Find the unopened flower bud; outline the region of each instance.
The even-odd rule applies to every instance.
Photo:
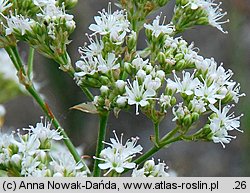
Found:
[[[11,158],[11,160],[18,168],[21,167],[21,161],[22,159],[20,155],[18,154],[14,154]]]
[[[148,29],[146,29],[145,32],[146,36],[150,42],[152,39],[152,31]]]
[[[141,69],[137,72],[137,76],[140,81],[143,82],[143,80],[144,80],[146,76],[146,72],[143,70]]]
[[[200,17],[196,22],[197,25],[206,25],[210,22],[208,22],[208,18],[206,17]]]
[[[18,153],[18,149],[19,149],[17,145],[13,144],[10,144],[9,147],[10,152],[11,150],[10,154],[13,155]]]
[[[191,116],[192,116],[192,121],[195,122],[199,119],[200,116],[199,113],[195,112],[193,112]]]
[[[107,85],[110,81],[110,79],[106,76],[101,76],[99,77],[99,81],[100,81],[102,85]]]
[[[183,69],[185,66],[186,62],[183,58],[182,60],[178,61],[175,66],[175,70],[178,70],[176,71]]]
[[[105,100],[100,96],[95,96],[93,102],[94,105],[97,106],[101,106],[101,107],[105,104]]]
[[[162,64],[166,63],[166,57],[164,53],[162,52],[160,52],[157,57],[158,60],[160,64]]]
[[[132,70],[133,68],[131,64],[127,62],[125,62],[124,65],[125,70],[128,74],[132,74]]]
[[[174,58],[175,58],[176,61],[182,60],[184,57],[185,56],[181,53],[177,53],[179,54],[176,54]]]
[[[122,80],[117,80],[115,84],[116,84],[116,86],[120,92],[123,92],[125,88],[126,82]]]
[[[40,159],[42,163],[46,163],[47,159],[46,160],[47,156],[47,155],[45,151],[39,151],[39,159]]]
[[[188,126],[186,127],[192,126],[190,125],[194,122],[192,122],[192,118],[190,114],[187,114],[184,118],[183,120],[184,126]]]
[[[165,78],[165,72],[163,70],[158,70],[156,73],[156,75],[162,82]]]
[[[127,46],[130,51],[134,49],[136,46],[137,35],[136,32],[132,31],[130,35],[129,34],[128,39]]]
[[[127,98],[125,97],[118,96],[117,101],[116,102],[119,108],[122,108],[126,106],[127,102]]]
[[[103,85],[102,87],[101,85],[100,91],[102,96],[106,96],[108,94],[109,88],[107,86]]]
[[[151,65],[146,65],[145,68],[146,73],[149,74],[152,72],[153,68],[153,66]]]

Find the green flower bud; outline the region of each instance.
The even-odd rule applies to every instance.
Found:
[[[126,62],[124,64],[125,71],[129,74],[132,74],[133,70],[133,67],[130,63]]]
[[[110,79],[106,76],[100,76],[99,80],[102,85],[108,85],[110,83]]]
[[[171,106],[175,105],[177,100],[176,99],[175,97],[171,97],[171,98],[170,102]]]
[[[193,112],[191,116],[192,118],[192,122],[196,122],[199,118],[200,117],[199,113],[195,112]]]
[[[149,41],[150,43],[152,39],[152,31],[148,29],[146,29],[145,32],[146,36]]]
[[[104,97],[99,96],[95,96],[94,99],[93,103],[98,107],[99,105],[100,107],[104,106],[105,102],[106,101],[102,98]]]
[[[159,52],[159,54],[157,56],[157,60],[158,60],[160,64],[165,64],[166,62],[166,57],[164,53],[163,52]]]
[[[130,35],[128,37],[127,46],[129,50],[130,51],[131,51],[136,48],[137,39],[137,35],[136,32],[132,31]]]
[[[190,114],[188,114],[184,117],[183,122],[184,126],[188,126],[187,127],[191,126],[193,122],[192,119],[192,118]]]
[[[200,17],[196,22],[197,25],[208,25],[209,23],[208,18],[206,17]]]
[[[186,63],[186,62],[183,58],[182,60],[178,61],[175,66],[175,70],[179,71],[180,70],[184,68]]]
[[[100,80],[94,79],[96,78],[88,77],[84,77],[82,80],[82,84],[85,85],[90,86],[96,88],[101,87],[102,83],[99,81],[101,81],[101,77],[100,76]]]
[[[184,59],[184,55],[181,53],[177,53],[179,54],[176,54],[174,58],[176,61],[180,61],[180,60]]]
[[[11,155],[17,154],[19,150],[18,146],[12,143],[12,144],[9,145],[9,150]]]
[[[41,143],[39,148],[42,149],[46,149],[44,150],[49,149],[50,149],[52,144],[51,145],[51,141],[49,139],[45,139],[47,140],[41,141],[39,142]]]

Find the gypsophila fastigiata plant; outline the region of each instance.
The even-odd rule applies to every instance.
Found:
[[[68,10],[76,6],[77,0],[1,0],[0,5],[0,46],[6,50],[16,70],[10,77],[5,70],[10,62],[1,61],[0,72],[0,81],[18,82],[11,76],[16,73],[19,81],[37,102],[50,122],[38,122],[36,127],[20,130],[10,135],[1,134],[0,168],[10,176],[121,176],[130,170],[132,177],[164,177],[168,176],[166,163],[160,161],[156,162],[152,157],[158,151],[177,141],[203,141],[219,143],[224,147],[236,136],[229,135],[232,130],[243,132],[240,128],[240,119],[242,115],[236,116],[231,110],[245,94],[240,92],[240,85],[232,79],[233,71],[224,69],[223,64],[218,64],[214,58],[205,58],[198,53],[198,49],[195,45],[184,40],[179,34],[196,25],[210,25],[225,33],[222,24],[227,23],[226,14],[221,8],[221,4],[213,0],[176,0],[173,17],[170,21],[161,13],[152,20],[147,19],[149,15],[167,4],[170,0],[120,0],[114,5],[108,3],[107,8],[98,12],[89,28],[90,32],[86,35],[89,41],[77,50],[81,56],[74,66],[67,51],[67,45],[71,42],[69,37],[76,27],[73,15],[69,14]],[[59,67],[71,77],[86,95],[90,101],[75,105],[72,109],[99,115],[100,121],[95,156],[93,156],[93,166],[91,170],[76,149],[44,99],[34,86],[33,76],[34,50],[58,63]],[[154,135],[150,137],[152,144],[152,148],[146,151],[138,144],[139,138],[135,137],[125,140],[114,132],[114,136],[108,143],[105,136],[108,118],[111,112],[118,117],[120,111],[134,108],[134,115],[143,114],[152,122]],[[18,42],[26,42],[30,47],[29,56],[27,62],[20,58],[18,47]],[[163,128],[159,128],[160,123],[167,116],[171,117],[176,126],[168,132]],[[141,31],[145,31],[147,46],[142,50],[138,50],[137,46]],[[63,141],[68,149],[65,154],[55,148],[57,141]],[[4,117],[5,109],[0,105],[0,118]],[[198,124],[201,118],[206,120],[205,125]],[[89,91],[95,90],[95,96]]]

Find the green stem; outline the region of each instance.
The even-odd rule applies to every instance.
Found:
[[[162,141],[166,141],[170,139],[178,132],[180,128],[177,126],[176,128],[172,130],[164,136],[161,140]]]
[[[18,70],[22,72],[23,75],[26,75],[26,71],[25,71],[23,63],[21,57],[20,58],[19,53],[17,47],[15,46],[16,47],[11,47],[13,53],[15,57],[17,64],[19,67],[19,69]]]
[[[100,122],[98,136],[97,140],[96,153],[95,155],[98,159],[100,155],[100,154],[104,147],[103,141],[105,141],[106,132],[106,128],[109,115],[109,113],[105,113],[100,115]],[[101,171],[98,165],[100,161],[101,160],[95,159],[93,170],[93,176],[96,177],[100,177]]]
[[[17,52],[12,49],[11,50],[13,51],[9,51],[11,59],[18,71],[21,71],[21,75],[19,75],[19,77],[24,85],[26,89],[36,101],[39,105],[48,118],[52,121],[52,123],[57,130],[59,130],[60,133],[63,137],[64,142],[67,147],[77,163],[80,162],[82,162],[84,166],[84,169],[88,171],[89,173],[89,170],[87,166],[80,156],[76,150],[76,149],[67,135],[64,130],[61,126],[58,121],[53,114],[47,103],[45,103],[40,95],[35,89],[32,83],[32,82],[29,81],[27,82],[24,80],[26,75],[24,69],[21,59],[18,52]]]
[[[32,80],[33,73],[33,69],[34,55],[34,50],[35,52],[34,48],[30,47],[28,59],[27,65],[28,65],[27,73],[29,80]]]
[[[155,141],[156,145],[160,144],[159,143],[160,138],[159,131],[159,122],[155,122],[154,125]]]

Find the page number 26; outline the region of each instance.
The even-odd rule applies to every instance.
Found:
[[[246,189],[247,187],[246,181],[235,181],[235,187],[232,189]]]

